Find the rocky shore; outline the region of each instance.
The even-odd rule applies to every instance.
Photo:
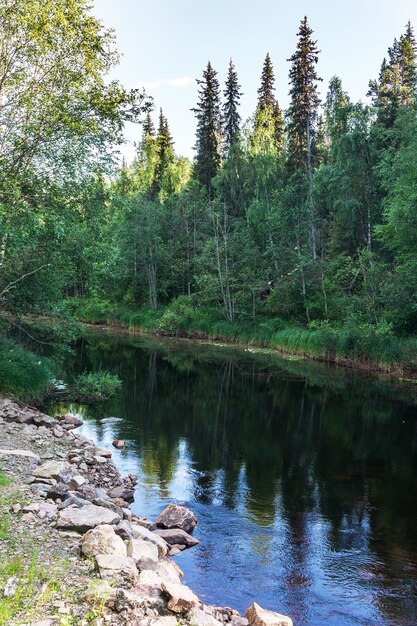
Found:
[[[183,624],[198,626],[293,626],[290,618],[262,608],[255,603],[248,608],[244,617],[232,608],[205,605],[182,581],[183,573],[172,558],[182,550],[191,548],[199,542],[192,534],[197,523],[194,513],[173,503],[164,509],[155,521],[140,518],[130,511],[136,479],[134,475],[121,476],[111,459],[111,451],[98,448],[93,442],[74,432],[81,422],[72,415],[54,418],[5,398],[0,398],[0,474],[7,477],[0,489],[0,625],[23,626],[176,626]]]

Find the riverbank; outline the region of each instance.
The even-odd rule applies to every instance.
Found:
[[[79,423],[72,415],[57,420],[31,408],[0,397],[0,514],[0,626],[98,626],[110,625],[171,626],[190,624],[197,626],[291,626],[291,619],[269,611],[265,611],[255,604],[249,607],[245,618],[229,607],[206,606],[181,580],[183,574],[170,556],[184,548],[184,541],[193,542],[181,528],[181,522],[170,530],[161,530],[151,521],[139,518],[130,511],[130,504],[133,500],[135,479],[133,475],[122,477],[111,460],[112,452],[98,448],[94,442],[73,432]]]
[[[387,325],[351,324],[336,327],[326,323],[318,324],[309,327],[295,326],[286,326],[282,320],[270,318],[262,319],[255,323],[230,323],[215,316],[213,312],[196,309],[182,299],[177,299],[172,305],[153,311],[146,309],[133,312],[122,311],[117,307],[109,305],[103,306],[81,301],[71,302],[72,312],[81,323],[104,327],[110,327],[142,333],[216,343],[220,342],[248,348],[256,348],[272,350],[283,355],[301,357],[328,364],[366,371],[388,374],[398,378],[417,380],[417,338],[411,337],[401,338],[394,335]]]

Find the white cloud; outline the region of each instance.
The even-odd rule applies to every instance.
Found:
[[[195,83],[195,79],[191,77],[185,76],[183,77],[178,77],[170,79],[164,79],[156,81],[143,81],[139,83],[139,87],[145,89],[145,91],[151,91],[159,88],[160,87],[167,86],[177,88],[185,88]]]

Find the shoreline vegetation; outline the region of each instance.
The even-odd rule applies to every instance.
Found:
[[[333,365],[393,375],[400,379],[414,381],[417,377],[417,339],[413,337],[397,338],[386,327],[347,325],[337,327],[324,324],[307,327],[297,326],[286,326],[281,320],[267,319],[261,320],[257,323],[231,323],[219,318],[218,312],[193,309],[188,298],[182,297],[173,302],[170,306],[154,311],[147,309],[131,312],[124,311],[108,304],[99,305],[86,301],[72,302],[72,310],[78,321],[84,324],[106,327],[110,327],[154,335],[199,341],[221,342],[238,346],[272,350],[281,354],[309,359]]]

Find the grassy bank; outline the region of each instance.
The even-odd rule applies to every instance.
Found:
[[[0,390],[3,394],[18,398],[24,401],[30,402],[41,400],[51,387],[53,378],[51,363],[48,359],[39,356],[25,349],[14,341],[9,339],[0,339]]]
[[[231,324],[225,320],[219,318],[218,312],[193,307],[189,299],[181,296],[168,307],[160,308],[157,312],[146,309],[135,311],[128,311],[108,303],[99,303],[88,300],[74,301],[70,303],[73,314],[81,321],[95,324],[116,325],[145,332],[154,332],[162,335],[221,341],[269,348],[290,354],[301,355],[321,361],[394,373],[411,377],[417,377],[417,337],[396,337],[387,324],[376,325],[352,323],[337,326],[326,323],[312,324],[308,327],[298,326],[289,326],[281,319],[268,318]]]

